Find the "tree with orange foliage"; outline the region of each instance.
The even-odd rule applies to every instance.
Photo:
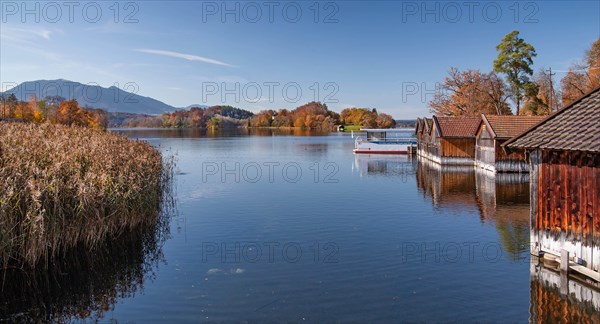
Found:
[[[542,68],[533,76],[532,81],[525,87],[524,102],[523,109],[521,110],[521,114],[526,115],[548,115],[554,111],[557,110],[560,105],[561,98],[552,85],[552,80],[550,75]]]
[[[275,111],[269,110],[263,110],[250,119],[250,125],[253,127],[267,127],[271,126],[271,122],[273,118],[274,112]]]
[[[41,123],[45,122],[69,125],[73,125],[103,129],[107,128],[108,122],[108,113],[101,109],[84,109],[80,107],[75,99],[67,101],[57,101],[51,98],[38,101],[33,95],[28,102],[18,101],[14,95],[11,95],[8,100],[2,99],[2,105],[9,105],[13,107],[3,111],[4,116],[8,118],[17,118],[36,123]]]
[[[339,120],[342,124],[347,125],[354,125],[361,126],[367,128],[391,128],[395,127],[396,123],[392,116],[387,114],[382,113],[378,113],[376,109],[358,108],[345,108],[340,114]]]
[[[289,127],[293,126],[293,121],[290,115],[290,112],[286,109],[279,109],[271,122],[271,126],[276,127]]]
[[[99,109],[85,109],[84,112],[86,116],[87,120],[87,126],[93,128],[102,129],[106,129],[108,125],[109,118],[108,114],[105,110]]]
[[[376,123],[378,128],[392,128],[396,126],[396,123],[392,116],[384,113],[379,113],[376,118]]]
[[[304,118],[303,118],[299,116],[300,117],[297,117],[294,121],[293,126],[296,127],[305,127],[305,125]]]
[[[600,86],[600,39],[596,40],[586,52],[587,69],[590,82],[590,90]]]
[[[189,116],[190,119],[193,127],[202,127],[204,126],[206,122],[204,116],[204,110],[200,108],[196,107],[194,107],[190,109]]]
[[[508,115],[512,114],[507,101],[510,95],[504,82],[494,73],[483,73],[478,70],[470,70],[460,71],[452,66],[439,91],[436,91],[432,100],[428,103],[431,110],[435,115],[450,116],[478,116],[483,113],[494,115]]]
[[[67,101],[62,102],[59,107],[56,118],[57,122],[64,125],[69,125],[87,126],[88,124],[86,120],[85,112],[81,109],[75,99],[72,99]]]
[[[585,74],[574,70],[569,70],[565,76],[561,79],[562,97],[562,101],[564,106],[575,100],[580,97],[587,92],[589,87],[589,83],[587,79]]]
[[[329,111],[326,105],[319,102],[310,102],[291,111],[285,109],[281,109],[276,112],[272,110],[268,110],[262,111],[250,118],[249,123],[250,127],[289,127],[291,126],[301,128],[321,129],[328,130],[332,129],[339,117],[335,112]]]
[[[32,121],[36,123],[40,123],[44,121],[45,119],[45,115],[44,117],[43,112],[40,108],[40,105],[36,98],[32,95],[28,104],[28,113],[29,115],[27,119]]]
[[[600,85],[600,38],[598,38],[585,53],[585,62],[574,64],[567,73],[561,80],[562,104],[565,106],[577,99],[586,93],[592,90]]]
[[[354,107],[352,108],[347,108],[342,110],[340,114],[340,121],[342,124],[349,125],[365,126],[366,127],[365,123],[369,123],[372,118],[368,116],[375,112],[371,110],[366,108],[358,108]]]

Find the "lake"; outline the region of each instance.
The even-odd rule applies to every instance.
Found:
[[[142,322],[284,322],[511,322],[575,320],[592,322],[600,320],[594,306],[563,296],[552,282],[553,275],[529,263],[529,175],[492,176],[465,168],[444,168],[407,156],[353,155],[353,140],[348,133],[319,134],[306,131],[244,130],[213,132],[194,130],[141,130],[117,130],[130,137],[148,141],[167,154],[176,154],[175,207],[164,225],[107,243],[94,253],[77,252],[54,268],[54,274],[40,273],[34,278],[20,278],[19,287],[11,285],[2,292],[3,318],[58,320],[92,319]]]

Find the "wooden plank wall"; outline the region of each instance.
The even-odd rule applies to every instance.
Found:
[[[540,173],[541,163],[541,151],[536,150],[530,153],[530,168],[531,166],[530,175],[530,244],[532,253],[536,253],[540,247],[539,237],[538,234],[542,225],[540,224],[542,216],[540,212],[541,200],[542,198],[538,189],[541,185]]]
[[[475,138],[440,138],[441,153],[443,157],[451,157],[470,158],[474,159],[475,155]]]
[[[584,239],[597,241],[600,237],[600,203],[599,199],[600,183],[600,155],[581,152],[556,151],[542,151],[540,171],[538,176],[539,182],[538,190],[539,206],[537,229],[547,229],[553,232],[565,231],[568,235],[572,235],[577,239]]]
[[[478,136],[476,140],[476,160],[487,164],[494,165],[495,161],[495,145],[494,147],[495,141],[491,137],[485,126],[481,126],[480,130],[478,132]]]

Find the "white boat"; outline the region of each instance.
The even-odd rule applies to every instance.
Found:
[[[361,131],[366,133],[365,137],[361,136],[356,137],[355,144],[354,153],[377,154],[405,154],[410,152],[416,145],[416,138],[412,136],[413,129],[361,129]]]

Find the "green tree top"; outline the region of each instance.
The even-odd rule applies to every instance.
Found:
[[[529,77],[533,75],[533,70],[531,66],[533,65],[533,57],[537,56],[534,47],[519,37],[519,31],[515,30],[504,36],[502,40],[496,47],[498,52],[498,56],[494,63],[494,71],[498,73],[504,73],[511,88],[511,91],[516,104],[516,114],[519,114],[521,101],[524,95],[525,87],[530,81]]]

